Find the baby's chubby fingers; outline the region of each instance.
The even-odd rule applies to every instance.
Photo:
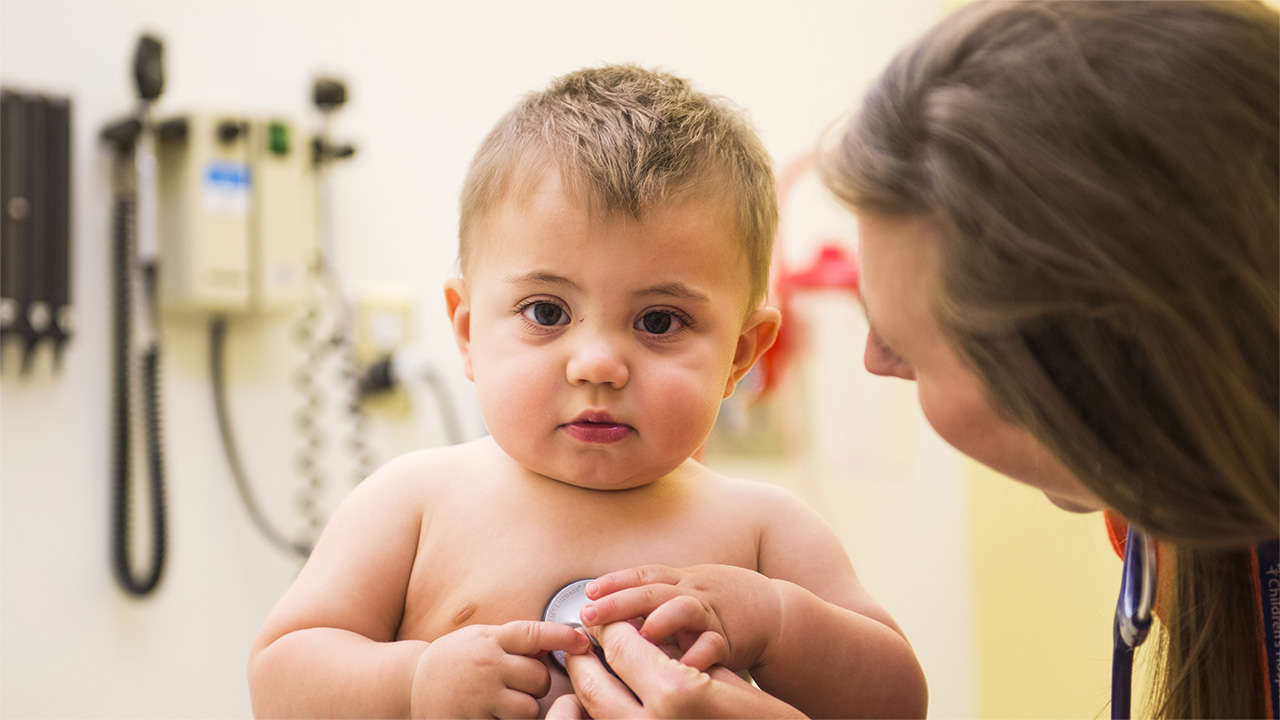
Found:
[[[601,575],[586,585],[586,595],[593,601],[621,590],[653,584],[673,585],[679,582],[682,576],[681,572],[677,569],[661,565],[647,565]]]
[[[683,632],[696,635],[712,629],[717,629],[719,625],[712,609],[703,604],[699,599],[686,595],[676,595],[658,606],[645,615],[645,619],[640,629],[643,636],[651,641],[657,641]]]
[[[683,595],[664,603],[647,616],[640,630],[642,636],[656,643],[673,636],[684,650],[681,662],[701,670],[726,662],[730,657],[730,649],[719,619],[713,609],[694,597]]]
[[[584,605],[580,613],[580,617],[584,625],[594,626],[646,617],[661,606],[681,596],[677,587],[670,585],[646,585],[646,586],[621,590]]]
[[[591,648],[590,641],[583,632],[575,628],[557,623],[533,621],[512,621],[499,627],[497,635],[498,644],[505,652],[515,655],[534,656],[540,653],[558,650],[576,654],[587,652]]]
[[[723,635],[713,632],[703,632],[697,639],[686,651],[680,659],[681,663],[703,671],[707,671],[714,666],[722,664],[730,659],[730,651],[726,640]]]

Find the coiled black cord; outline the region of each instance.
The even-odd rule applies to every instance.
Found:
[[[210,361],[212,386],[217,420],[224,451],[241,500],[252,521],[262,535],[276,547],[284,552],[306,558],[310,555],[313,546],[290,540],[270,523],[253,494],[232,433],[226,404],[224,358],[225,354],[226,319],[220,316],[214,318],[210,325]]]
[[[366,440],[367,432],[367,417],[364,410],[360,389],[360,367],[356,357],[355,345],[351,340],[349,327],[341,328],[333,341],[339,354],[341,389],[345,396],[345,410],[350,423],[349,434],[347,439],[348,449],[354,459],[354,485],[362,482],[373,470],[372,456]]]
[[[113,407],[114,473],[112,495],[112,562],[118,583],[129,594],[138,597],[147,595],[157,589],[165,567],[167,528],[159,408],[159,350],[153,344],[142,357],[144,409],[146,421],[152,538],[152,556],[148,573],[142,577],[136,576],[131,553],[131,529],[132,381],[131,342],[132,338],[130,284],[134,257],[133,226],[134,203],[129,196],[116,197],[113,228],[114,242],[115,307],[113,349]]]
[[[318,498],[323,488],[323,474],[319,466],[319,455],[324,448],[325,436],[319,425],[319,417],[323,407],[323,399],[316,377],[323,354],[323,346],[317,339],[320,308],[318,303],[311,301],[299,318],[295,330],[295,340],[305,355],[294,374],[294,382],[303,403],[295,415],[295,426],[303,445],[295,457],[295,466],[304,483],[295,498],[296,508],[306,524],[306,530],[312,539],[318,537],[324,521],[317,506]]]

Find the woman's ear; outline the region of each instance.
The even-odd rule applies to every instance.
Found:
[[[774,307],[764,306],[757,309],[748,317],[738,338],[733,361],[732,369],[722,397],[727,398],[733,394],[737,384],[775,342],[782,322],[780,311]]]
[[[453,277],[446,280],[444,288],[447,312],[451,323],[455,339],[463,360],[464,371],[468,379],[474,381],[470,352],[470,317],[469,298],[465,281],[459,277]]]

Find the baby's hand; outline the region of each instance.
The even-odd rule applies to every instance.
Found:
[[[651,565],[601,576],[587,586],[586,592],[591,601],[580,613],[585,624],[593,626],[642,617],[641,636],[661,646],[673,642],[684,652],[680,662],[704,671],[717,664],[733,670],[745,670],[756,664],[781,622],[781,600],[773,581],[757,572],[726,565],[703,565],[680,569]]]
[[[482,718],[536,718],[539,711],[537,699],[545,696],[550,688],[550,673],[538,656],[553,649],[582,654],[590,644],[584,633],[568,626],[543,622],[515,621],[500,626],[474,625],[461,628],[430,643],[419,659],[413,682],[411,712],[413,717]]]

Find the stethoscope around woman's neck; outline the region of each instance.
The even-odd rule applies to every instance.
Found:
[[[1111,703],[1113,719],[1129,718],[1131,713],[1131,693],[1133,658],[1136,648],[1145,640],[1151,625],[1156,585],[1156,555],[1154,539],[1130,525],[1126,539],[1120,592],[1116,607],[1113,636],[1114,642]]]

